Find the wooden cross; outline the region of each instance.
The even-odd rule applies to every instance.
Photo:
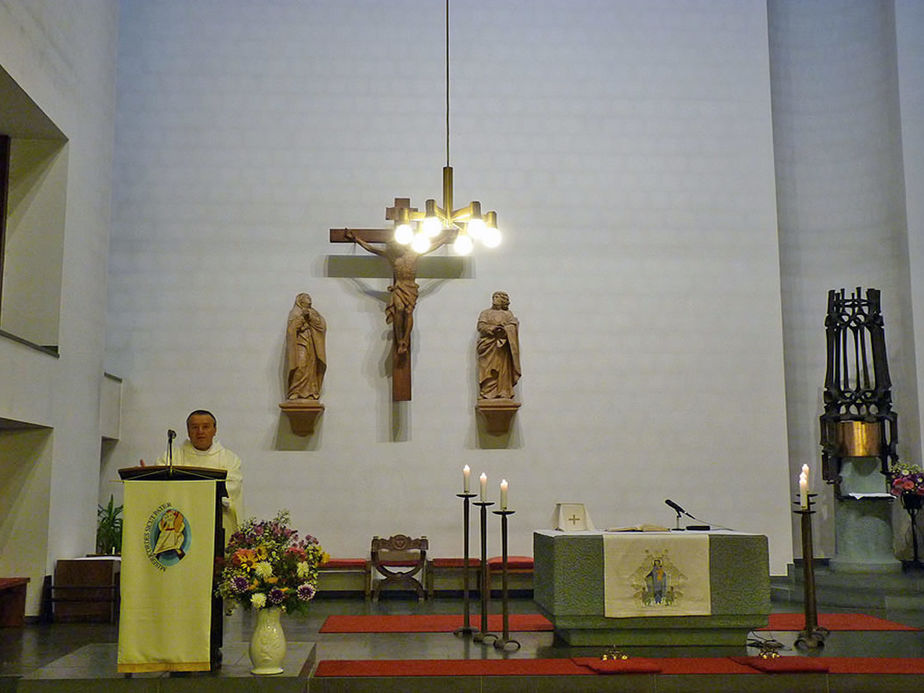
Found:
[[[413,323],[413,314],[418,295],[418,287],[416,280],[419,254],[408,245],[400,245],[393,240],[394,230],[389,228],[375,229],[359,229],[339,228],[330,230],[330,243],[356,243],[369,252],[385,258],[391,264],[393,281],[389,289],[391,297],[386,309],[386,322],[392,324],[393,330],[392,375],[393,401],[411,401],[410,339]],[[425,254],[432,252],[455,239],[456,230],[445,230],[442,234],[433,239],[430,249]],[[395,198],[395,205],[386,209],[386,219],[395,219],[398,208],[407,208],[411,211],[409,198]]]

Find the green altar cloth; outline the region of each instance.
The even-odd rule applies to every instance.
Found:
[[[534,531],[534,599],[539,609],[553,624],[557,635],[572,645],[650,645],[659,646],[682,645],[744,645],[749,631],[767,625],[770,608],[768,541],[766,536],[724,531],[708,531],[711,614],[707,616],[665,616],[610,618],[604,617],[604,565],[603,532],[565,532],[553,530]],[[650,533],[663,538],[667,533]]]

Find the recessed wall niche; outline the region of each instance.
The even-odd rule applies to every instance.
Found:
[[[62,277],[67,171],[67,139],[61,131],[0,65],[0,333],[57,352]]]

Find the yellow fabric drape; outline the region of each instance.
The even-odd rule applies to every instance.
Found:
[[[203,671],[210,668],[210,628],[215,526],[215,482],[210,480],[182,481],[133,480],[125,482],[121,582],[121,603],[118,650],[118,672]]]

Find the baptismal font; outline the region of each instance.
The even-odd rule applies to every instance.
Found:
[[[829,561],[832,571],[847,573],[891,573],[902,569],[892,550],[891,510],[893,499],[882,476],[888,475],[897,462],[897,414],[892,410],[891,389],[879,290],[868,288],[864,297],[858,287],[849,297],[844,289],[829,291],[826,326],[827,363],[824,394],[824,413],[820,416],[823,479],[833,485],[835,500],[835,556]]]

